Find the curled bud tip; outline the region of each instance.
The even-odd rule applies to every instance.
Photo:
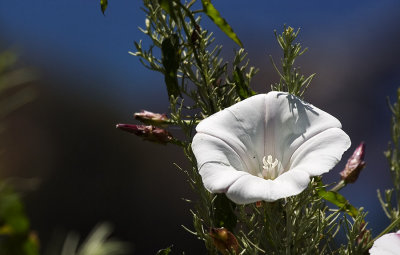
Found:
[[[221,253],[225,255],[228,254],[232,254],[234,251],[234,254],[239,254],[239,245],[237,240],[235,236],[229,231],[225,228],[221,227],[223,228],[210,228],[210,232],[209,234],[211,237],[215,246]]]
[[[117,124],[116,127],[117,128],[122,130],[128,132],[136,134],[139,130],[138,125],[128,124]]]
[[[362,142],[360,144],[355,150],[352,155],[348,160],[344,169],[341,173],[340,171],[341,179],[343,180],[347,183],[354,183],[357,179],[361,171],[365,166],[364,158],[365,156],[365,144],[366,143]]]
[[[145,110],[140,111],[142,112],[136,113],[134,114],[134,118],[146,124],[159,124],[167,121],[168,119],[166,115],[167,114],[162,114],[150,112]]]
[[[143,137],[144,140],[152,141],[155,142],[165,144],[169,142],[173,139],[172,135],[167,131],[164,129],[158,128],[150,125],[148,126],[144,125],[124,124],[117,124],[115,127],[127,132],[132,133],[140,137]]]

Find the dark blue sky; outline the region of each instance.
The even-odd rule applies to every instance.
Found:
[[[0,30],[2,34],[1,40],[10,45],[18,46],[25,57],[34,60],[34,63],[47,70],[56,70],[70,77],[83,76],[95,76],[105,84],[99,84],[98,92],[109,95],[122,96],[114,90],[116,86],[124,90],[126,95],[138,91],[155,92],[147,86],[143,85],[149,82],[150,77],[135,58],[126,53],[133,48],[133,42],[144,37],[136,27],[142,26],[144,14],[140,9],[141,0],[109,1],[109,7],[104,18],[99,9],[99,0],[73,1],[41,0],[37,1],[15,0],[13,1],[0,1]],[[280,29],[284,23],[304,29],[301,36],[305,45],[311,48],[322,48],[322,44],[337,45],[345,48],[347,41],[367,36],[373,29],[379,29],[379,25],[400,9],[400,4],[397,0],[369,1],[316,1],[252,1],[246,4],[241,1],[215,1],[215,5],[236,31],[250,53],[250,58],[258,58],[261,50],[263,58],[277,50],[272,32],[275,29]],[[229,55],[235,46],[212,25],[208,29],[216,31],[218,42],[223,43],[226,49],[225,54]],[[154,91],[160,91],[164,88],[161,84]],[[112,87],[105,85],[112,83]],[[264,63],[269,64],[266,58]]]

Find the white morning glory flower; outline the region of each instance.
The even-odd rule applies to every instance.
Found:
[[[400,254],[400,231],[396,232],[398,233],[392,233],[386,234],[377,239],[374,243],[372,247],[368,252],[372,255],[396,255]]]
[[[341,124],[336,118],[288,93],[274,91],[267,94],[262,94],[251,97],[219,112],[201,121],[196,129],[197,133],[193,139],[192,148],[197,160],[199,172],[206,188],[213,193],[226,193],[227,197],[239,204],[245,204],[260,201],[273,201],[298,194],[306,188],[310,181],[310,176],[317,176],[327,172],[338,163],[342,155],[350,146],[350,138],[341,128]]]

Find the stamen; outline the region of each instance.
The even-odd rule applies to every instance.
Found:
[[[264,155],[263,160],[263,165],[264,163],[263,169],[269,170],[274,168],[278,165],[279,161],[275,158],[275,160],[273,163],[272,160],[273,159],[271,155],[268,155],[268,158],[266,162],[265,158],[266,158]]]
[[[279,163],[280,163],[278,159],[273,160],[273,159],[272,155],[268,155],[267,158],[265,155],[263,158],[263,169],[264,169],[260,175],[261,175],[260,177],[267,179],[275,179],[279,174]],[[278,165],[278,169],[276,169],[277,167]]]

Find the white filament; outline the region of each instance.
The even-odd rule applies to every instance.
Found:
[[[276,178],[279,174],[280,173],[279,168],[280,163],[278,159],[273,160],[273,159],[272,155],[268,155],[267,158],[265,155],[263,158],[263,169],[260,175],[262,176],[259,176],[265,179],[270,179],[272,180]]]

